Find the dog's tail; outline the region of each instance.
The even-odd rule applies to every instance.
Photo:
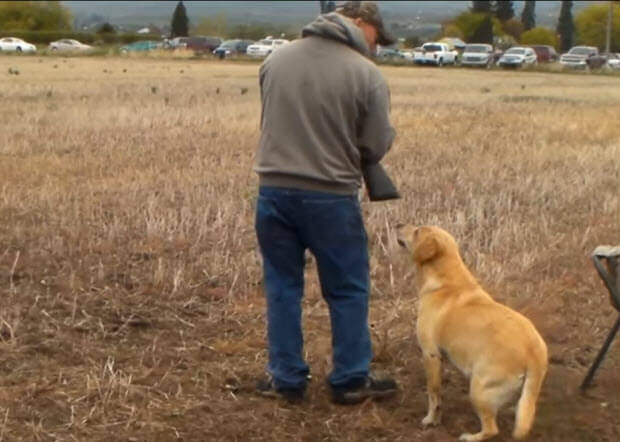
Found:
[[[526,377],[522,390],[520,398],[518,402],[514,429],[513,434],[514,439],[522,439],[528,434],[532,426],[536,410],[536,404],[547,370],[547,350],[543,341],[543,345],[537,353],[540,353],[533,360],[527,370]]]

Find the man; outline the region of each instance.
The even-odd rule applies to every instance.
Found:
[[[260,68],[262,110],[260,143],[255,168],[260,177],[256,216],[256,231],[263,260],[264,280],[267,302],[268,376],[257,383],[257,391],[264,396],[284,398],[293,401],[303,398],[309,371],[303,356],[303,347],[301,302],[304,288],[304,252],[308,248],[316,258],[323,297],[328,304],[332,329],[333,370],[328,379],[333,402],[347,404],[358,403],[368,397],[383,397],[396,393],[396,381],[369,370],[372,353],[368,323],[369,271],[367,239],[357,195],[361,180],[362,162],[378,163],[393,143],[394,132],[389,119],[389,89],[379,70],[367,57],[374,52],[377,44],[387,45],[394,41],[386,32],[375,2],[348,2],[334,12],[322,15],[303,29],[301,39],[282,47],[268,57]]]

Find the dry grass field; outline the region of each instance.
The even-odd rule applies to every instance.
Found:
[[[413,328],[417,308],[411,268],[395,244],[393,228],[396,223],[439,224],[453,233],[460,243],[465,260],[493,296],[530,316],[549,344],[551,361],[531,441],[620,441],[620,338],[612,347],[587,396],[580,395],[577,387],[617,316],[588,257],[596,245],[620,243],[620,78],[610,76],[395,67],[382,68],[392,88],[392,115],[399,137],[384,163],[404,196],[397,202],[363,204],[371,246],[373,286],[371,312],[376,366],[395,374],[403,389],[395,399],[351,407],[331,405],[324,381],[330,365],[329,322],[312,263],[308,267],[304,314],[306,350],[313,376],[307,401],[297,407],[256,397],[253,383],[265,364],[264,303],[253,221],[257,179],[251,169],[259,133],[258,64],[179,59],[0,57],[0,441],[164,441],[249,440],[446,441],[479,427],[467,397],[468,382],[448,365],[444,371],[444,425],[423,431],[420,424],[426,408],[423,373]],[[500,417],[501,440],[509,440],[515,410],[505,410]],[[19,69],[19,75],[7,75],[9,67]]]

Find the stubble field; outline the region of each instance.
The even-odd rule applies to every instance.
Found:
[[[620,339],[613,345],[587,397],[579,395],[577,387],[616,317],[588,256],[598,244],[620,244],[620,77],[393,67],[382,68],[392,90],[392,117],[399,136],[384,162],[404,197],[390,203],[362,203],[370,241],[372,282],[371,319],[376,366],[394,374],[402,389],[395,399],[347,408],[329,403],[325,381],[330,365],[329,321],[311,261],[308,266],[304,314],[306,353],[313,375],[306,403],[293,406],[256,397],[253,387],[265,364],[264,301],[253,219],[257,180],[251,169],[259,133],[258,64],[169,59],[0,57],[0,429],[0,441],[345,440],[453,441],[463,431],[476,431],[479,425],[467,399],[467,381],[447,363],[444,372],[444,424],[424,431],[419,423],[425,413],[424,377],[414,334],[416,298],[410,265],[395,245],[393,228],[397,223],[438,224],[452,232],[461,245],[465,261],[495,297],[530,316],[548,343],[551,360],[531,441],[611,441],[620,440]],[[499,440],[509,440],[514,410],[501,413]],[[7,75],[8,67],[19,69],[19,75]]]

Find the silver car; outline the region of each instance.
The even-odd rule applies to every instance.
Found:
[[[464,66],[488,67],[493,64],[494,54],[493,47],[489,44],[469,44],[465,46],[461,59],[461,65]]]
[[[620,53],[610,53],[608,56],[606,64],[608,68],[615,70],[620,70]]]
[[[53,51],[81,51],[90,50],[94,48],[89,45],[85,44],[73,39],[62,39],[49,43],[49,49]]]
[[[505,51],[498,61],[497,64],[502,67],[522,67],[528,65],[532,66],[537,64],[537,56],[535,52],[532,48],[526,47],[513,47]]]

